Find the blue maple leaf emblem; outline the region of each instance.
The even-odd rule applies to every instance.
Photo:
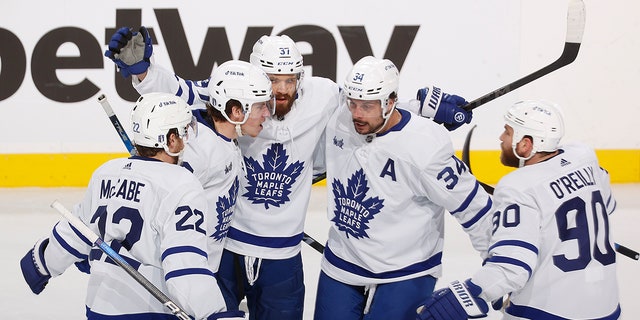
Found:
[[[231,221],[237,197],[239,185],[239,181],[237,177],[236,177],[233,183],[228,192],[228,196],[222,196],[218,197],[218,201],[216,203],[216,210],[217,214],[216,217],[218,222],[216,226],[215,231],[211,237],[218,241],[222,241],[226,237]]]
[[[371,198],[366,198],[369,190],[368,182],[362,168],[353,174],[347,181],[346,189],[339,180],[335,179],[332,183],[332,187],[334,195],[335,215],[331,220],[337,226],[340,231],[345,231],[347,238],[351,235],[357,239],[360,238],[369,237],[365,230],[369,229],[368,223],[384,206],[383,201],[377,197]]]
[[[245,159],[247,174],[248,185],[246,187],[247,192],[242,195],[252,202],[252,204],[264,204],[265,209],[268,209],[270,205],[277,207],[290,200],[291,187],[295,182],[304,167],[304,162],[297,161],[291,164],[287,164],[288,156],[281,143],[274,143],[262,157],[264,162],[260,163],[251,157]]]

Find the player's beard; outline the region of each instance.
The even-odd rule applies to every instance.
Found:
[[[288,94],[278,94],[275,96],[276,100],[276,104],[275,117],[279,119],[281,119],[290,111],[295,100],[295,97]]]
[[[501,145],[501,149],[500,160],[503,165],[509,167],[513,167],[518,168],[519,166],[519,160],[515,155],[513,149],[510,145],[505,147]]]
[[[365,135],[375,133],[380,127],[384,125],[384,119],[380,117],[374,120],[371,117],[371,121],[367,121],[367,118],[356,119],[352,119],[354,128],[358,134]]]

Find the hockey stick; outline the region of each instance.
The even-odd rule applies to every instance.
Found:
[[[470,142],[473,131],[476,127],[476,125],[474,125],[467,134],[464,144],[462,154],[462,161],[466,164],[469,170],[471,174],[470,155],[469,157]],[[636,260],[640,260],[640,253],[633,250],[617,243],[614,243],[614,249],[619,253],[632,259]],[[493,195],[495,189],[491,186],[478,181],[482,186],[489,194]]]
[[[462,161],[466,164],[469,169],[469,172],[472,173],[469,156],[470,142],[472,135],[473,131],[477,126],[478,125],[473,125],[473,126],[467,134],[464,144],[463,148],[462,157]],[[491,186],[478,180],[478,182],[487,193],[492,194],[494,193],[494,187]]]
[[[98,98],[98,102],[100,103],[111,122],[114,128],[115,128],[128,151],[132,155],[136,155],[136,151],[124,128],[115,114],[106,97],[103,93]],[[313,248],[319,252],[323,254],[324,246],[306,233],[303,233],[303,237],[302,241],[306,243]],[[314,184],[325,179],[326,173],[314,178],[312,183]]]
[[[567,16],[567,28],[565,45],[561,55],[557,60],[546,66],[524,77],[482,96],[472,101],[463,107],[464,110],[470,111],[505,94],[510,92],[541,77],[561,68],[573,62],[577,57],[581,43],[585,24],[585,7],[582,0],[571,0],[569,4]]]
[[[109,118],[112,124],[118,133],[122,141],[130,154],[131,156],[136,155],[136,150],[133,145],[122,125],[113,110],[105,95],[101,94],[98,98],[98,101]]]
[[[139,283],[160,302],[171,311],[172,314],[182,320],[189,320],[191,319],[185,311],[181,308],[152,283],[133,267],[121,256],[106,243],[82,221],[77,217],[72,214],[69,210],[56,200],[50,206],[57,210],[62,216],[68,220],[70,224],[92,243],[97,246]]]
[[[322,254],[323,254],[325,246],[310,236],[305,232],[304,234],[303,232],[303,237],[302,241],[304,242],[317,251]],[[313,178],[312,183],[313,184],[315,184],[319,182],[324,180],[326,177],[326,173],[325,173]]]

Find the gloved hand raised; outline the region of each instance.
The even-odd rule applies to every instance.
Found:
[[[460,96],[444,93],[440,88],[433,86],[429,86],[418,90],[417,98],[420,102],[419,114],[426,117],[432,117],[438,123],[442,124],[450,131],[454,130],[466,123],[470,123],[472,118],[472,112],[464,110],[462,107],[467,104],[466,100]]]
[[[44,259],[44,252],[49,242],[49,238],[45,238],[38,241],[31,250],[29,250],[25,256],[19,261],[23,276],[33,293],[38,294],[42,292],[47,284],[51,276],[46,266]]]
[[[126,78],[130,75],[136,75],[146,72],[150,65],[150,58],[153,51],[152,40],[146,27],[141,27],[138,32],[133,32],[130,28],[124,27],[117,30],[112,36],[108,46],[108,50],[105,51],[105,56],[111,59],[118,67],[122,76]]]
[[[470,279],[462,283],[459,281],[454,281],[446,288],[435,291],[429,299],[428,299],[417,308],[417,319],[422,320],[457,320],[455,319],[465,320],[469,318],[477,318],[486,317],[488,310],[488,304],[479,296],[482,291],[480,287],[472,283]]]

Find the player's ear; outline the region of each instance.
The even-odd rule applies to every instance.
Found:
[[[530,153],[533,149],[533,138],[530,136],[525,136],[520,140],[522,141],[518,142],[517,147],[518,154],[524,157],[528,157]]]
[[[233,106],[231,109],[231,113],[230,118],[234,121],[242,121],[244,118],[244,113],[242,107],[237,105],[233,105]]]
[[[167,138],[167,148],[168,146],[170,152],[177,153],[181,151],[183,147],[182,141],[177,133],[173,130],[172,130],[168,133]]]

